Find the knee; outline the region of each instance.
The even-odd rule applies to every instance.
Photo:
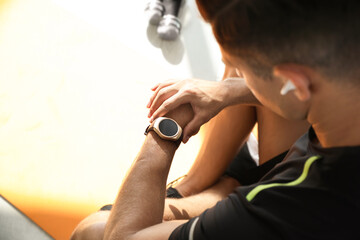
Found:
[[[103,237],[105,228],[110,212],[111,211],[100,211],[90,215],[80,222],[74,230],[70,238],[70,240],[101,240]]]

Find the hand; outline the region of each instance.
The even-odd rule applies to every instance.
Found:
[[[219,82],[193,79],[189,79],[185,80],[170,80],[163,83],[159,84],[152,88],[153,94],[147,106],[150,110],[148,117],[151,117],[150,122],[183,104],[189,103],[193,109],[194,115],[193,119],[188,123],[183,132],[183,142],[186,143],[190,137],[198,132],[201,126],[208,121],[218,113],[225,107],[227,106],[227,95],[229,86],[223,82]]]

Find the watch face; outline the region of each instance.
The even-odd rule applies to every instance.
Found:
[[[176,123],[172,120],[168,119],[163,119],[159,124],[159,128],[160,132],[167,136],[174,136],[178,131],[178,127]]]

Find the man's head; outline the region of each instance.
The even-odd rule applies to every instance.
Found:
[[[360,69],[358,65],[360,61],[360,1],[356,0],[235,0],[231,1],[217,0],[197,0],[198,7],[204,19],[212,25],[214,34],[222,49],[224,59],[240,69],[253,92],[263,103],[284,116],[298,119],[308,117],[309,105],[308,101],[324,80],[331,84],[346,86],[360,86]],[[296,90],[289,96],[280,96],[280,89],[289,80],[296,86]],[[276,93],[270,90],[275,89]]]

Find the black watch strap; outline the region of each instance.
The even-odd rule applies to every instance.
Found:
[[[147,135],[149,132],[150,131],[153,129],[152,125],[148,125],[146,129],[145,130],[144,135]]]

